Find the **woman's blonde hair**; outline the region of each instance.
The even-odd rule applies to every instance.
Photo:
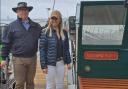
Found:
[[[57,15],[60,20],[60,22],[58,26],[61,38],[62,38],[63,41],[65,38],[63,30],[63,27],[62,16],[60,12],[61,11],[55,10],[53,12],[52,10],[51,17],[53,14],[57,14]],[[45,35],[49,30],[49,37],[53,36],[52,35],[52,31],[51,28],[47,27],[45,31]]]

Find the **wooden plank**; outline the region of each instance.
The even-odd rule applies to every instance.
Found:
[[[128,89],[128,79],[124,80],[126,79],[103,79],[89,78],[83,78],[79,77],[79,83],[80,89]]]
[[[36,71],[36,75],[34,81],[35,79],[34,83],[35,81],[35,89],[45,89],[46,82],[45,77],[45,75],[44,75],[40,66],[40,61],[38,59],[37,64]]]

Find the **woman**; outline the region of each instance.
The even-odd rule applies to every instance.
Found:
[[[46,75],[46,89],[64,89],[64,74],[65,68],[64,64],[66,64],[68,69],[72,68],[70,66],[71,60],[69,50],[69,43],[68,36],[66,31],[62,29],[62,17],[60,12],[56,10],[51,13],[51,16],[49,20],[48,27],[44,30],[42,30],[46,32],[42,32],[40,42],[40,57],[41,67],[43,71]]]

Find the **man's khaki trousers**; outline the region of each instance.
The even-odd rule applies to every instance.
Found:
[[[14,73],[14,77],[16,81],[16,85],[15,89],[34,89],[34,79],[36,71],[37,56],[36,58],[36,56],[31,58],[14,57],[13,55],[13,59]],[[25,86],[26,83],[26,88],[24,88]]]

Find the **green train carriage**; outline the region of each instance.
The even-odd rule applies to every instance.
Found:
[[[127,89],[128,87],[128,11],[127,6],[123,0],[98,0],[100,1],[94,0],[86,0],[77,5],[76,21],[77,25],[77,40],[76,44],[77,46],[77,71],[78,85],[78,89]]]

